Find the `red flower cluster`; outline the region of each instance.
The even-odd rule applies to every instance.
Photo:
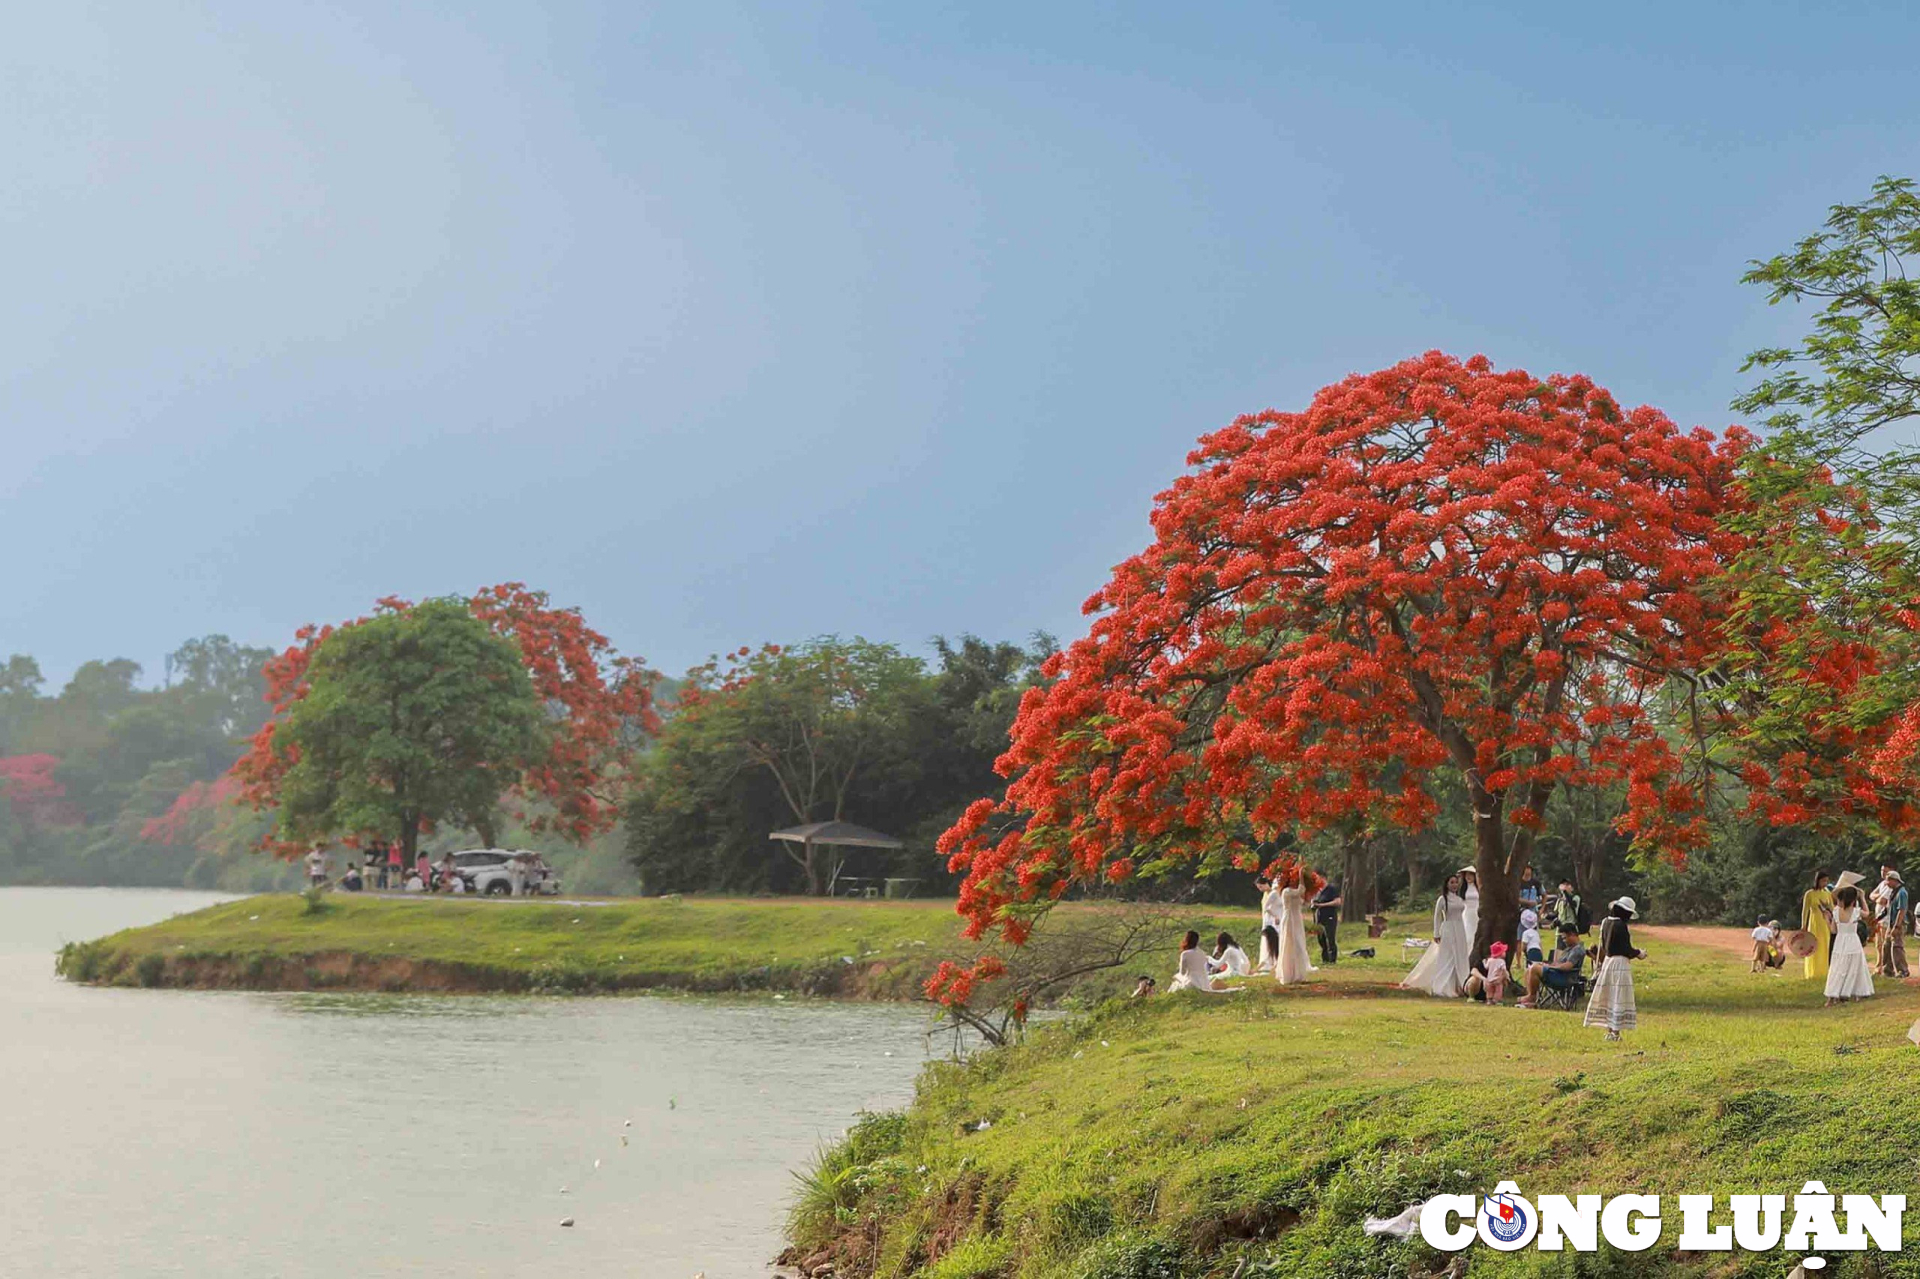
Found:
[[[1654,408],[1624,409],[1586,377],[1540,378],[1435,353],[1322,389],[1304,413],[1261,412],[1201,440],[1188,473],[1156,500],[1153,546],[1122,564],[1088,604],[1092,632],[1049,663],[1050,685],[1027,693],[999,769],[1011,781],[1002,799],[977,801],[940,842],[953,870],[966,874],[959,903],[972,935],[1020,920],[1073,883],[1123,877],[1148,860],[1208,858],[1245,865],[1256,844],[1281,832],[1325,829],[1359,814],[1414,828],[1432,815],[1423,773],[1448,764],[1467,776],[1478,813],[1536,829],[1553,787],[1628,782],[1634,832],[1665,843],[1683,839],[1697,819],[1692,791],[1676,783],[1677,757],[1646,711],[1672,671],[1696,669],[1714,648],[1721,619],[1706,586],[1740,544],[1718,521],[1736,498],[1732,472],[1748,437],[1681,431]]]
[[[80,813],[66,797],[66,788],[54,775],[62,761],[49,753],[0,757],[0,795],[4,795],[15,815],[24,821],[44,827],[78,825],[81,819]]]
[[[241,782],[230,773],[209,782],[194,781],[174,801],[165,814],[147,820],[142,825],[140,833],[142,839],[149,842],[172,846],[187,846],[195,841],[197,817],[240,799],[243,788]]]

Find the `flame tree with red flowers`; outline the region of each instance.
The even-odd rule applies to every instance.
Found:
[[[544,713],[539,751],[517,768],[507,787],[508,796],[527,806],[522,815],[534,829],[549,829],[579,843],[611,828],[618,820],[628,784],[628,762],[637,743],[658,730],[653,691],[658,677],[636,658],[619,655],[605,636],[588,626],[577,609],[553,607],[547,594],[516,582],[483,588],[461,604],[491,632],[512,643]],[[296,632],[295,643],[265,663],[263,673],[272,714],[231,771],[242,802],[262,811],[279,807],[288,778],[301,758],[298,745],[286,731],[290,719],[312,690],[309,673],[316,654],[333,636],[377,618],[407,613],[417,606],[390,596],[377,602],[374,614],[337,625],[308,625]],[[371,829],[340,832],[351,839],[375,834],[396,837],[411,853],[421,825],[415,820],[394,831]],[[261,846],[284,856],[298,855],[310,841],[269,834]],[[472,817],[483,840],[493,842],[492,811],[480,808]]]
[[[1413,829],[1434,815],[1426,774],[1449,768],[1466,780],[1482,893],[1476,953],[1517,924],[1517,885],[1556,787],[1626,786],[1624,827],[1673,850],[1701,825],[1700,799],[1649,703],[1712,657],[1722,621],[1708,587],[1740,542],[1724,525],[1744,433],[1683,432],[1655,408],[1626,409],[1585,376],[1535,376],[1434,353],[1321,389],[1304,412],[1252,414],[1205,438],[1152,512],[1156,538],[1087,603],[1092,631],[1053,661],[1050,686],[1027,694],[999,770],[1010,779],[1004,797],[977,801],[940,844],[964,882],[959,905],[976,937],[992,926],[1014,942],[1068,889],[1177,863],[1257,868],[1262,840],[1330,829],[1364,811]]]

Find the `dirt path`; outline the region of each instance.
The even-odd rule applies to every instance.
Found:
[[[1752,945],[1750,932],[1738,928],[1717,926],[1647,925],[1635,924],[1633,930],[1635,934],[1716,950],[1745,959],[1751,957]]]

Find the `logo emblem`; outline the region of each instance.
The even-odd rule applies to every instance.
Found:
[[[1517,1185],[1512,1182],[1502,1182],[1483,1200],[1477,1224],[1479,1236],[1491,1247],[1503,1251],[1513,1251],[1523,1248],[1532,1241],[1538,1230],[1537,1214],[1530,1202],[1519,1194]]]

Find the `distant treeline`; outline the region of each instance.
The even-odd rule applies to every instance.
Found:
[[[42,672],[32,657],[13,654],[0,668],[0,882],[252,888],[290,881],[279,863],[239,856],[265,826],[254,816],[213,802],[225,772],[267,716],[260,670],[270,652],[215,635],[187,642],[168,657],[159,688],[140,688],[141,666],[125,658],[86,662],[56,695],[47,696]]]
[[[835,869],[864,881],[914,880],[916,893],[951,893],[954,883],[934,845],[965,807],[1004,784],[993,772],[1024,691],[1041,683],[1052,640],[992,643],[969,635],[935,642],[930,662],[890,644],[822,637],[795,646],[742,650],[661,684],[662,728],[634,754],[632,794],[622,827],[583,850],[510,826],[501,842],[546,849],[570,891],[772,893],[825,892]],[[267,717],[260,668],[272,653],[216,635],[188,642],[168,657],[159,687],[140,687],[140,666],[125,659],[87,662],[53,695],[32,658],[16,655],[0,665],[0,883],[187,886],[245,891],[297,883],[287,864],[255,852],[269,818],[237,804],[226,772]],[[1727,818],[1685,868],[1629,866],[1626,840],[1612,830],[1618,796],[1555,797],[1535,857],[1542,879],[1572,878],[1589,897],[1631,889],[1652,901],[1662,917],[1747,922],[1759,914],[1789,915],[1816,865],[1864,870],[1900,852],[1862,840],[1839,841]],[[1437,825],[1420,833],[1320,839],[1304,849],[1310,861],[1372,903],[1425,902],[1446,872],[1472,859],[1472,833],[1443,801]],[[776,829],[839,818],[901,838],[902,849],[819,850],[810,868],[797,847],[767,838]],[[1185,870],[1132,884],[1129,893],[1252,901],[1251,876],[1232,870],[1197,879]],[[433,850],[472,844],[473,832],[441,829],[427,842]]]

